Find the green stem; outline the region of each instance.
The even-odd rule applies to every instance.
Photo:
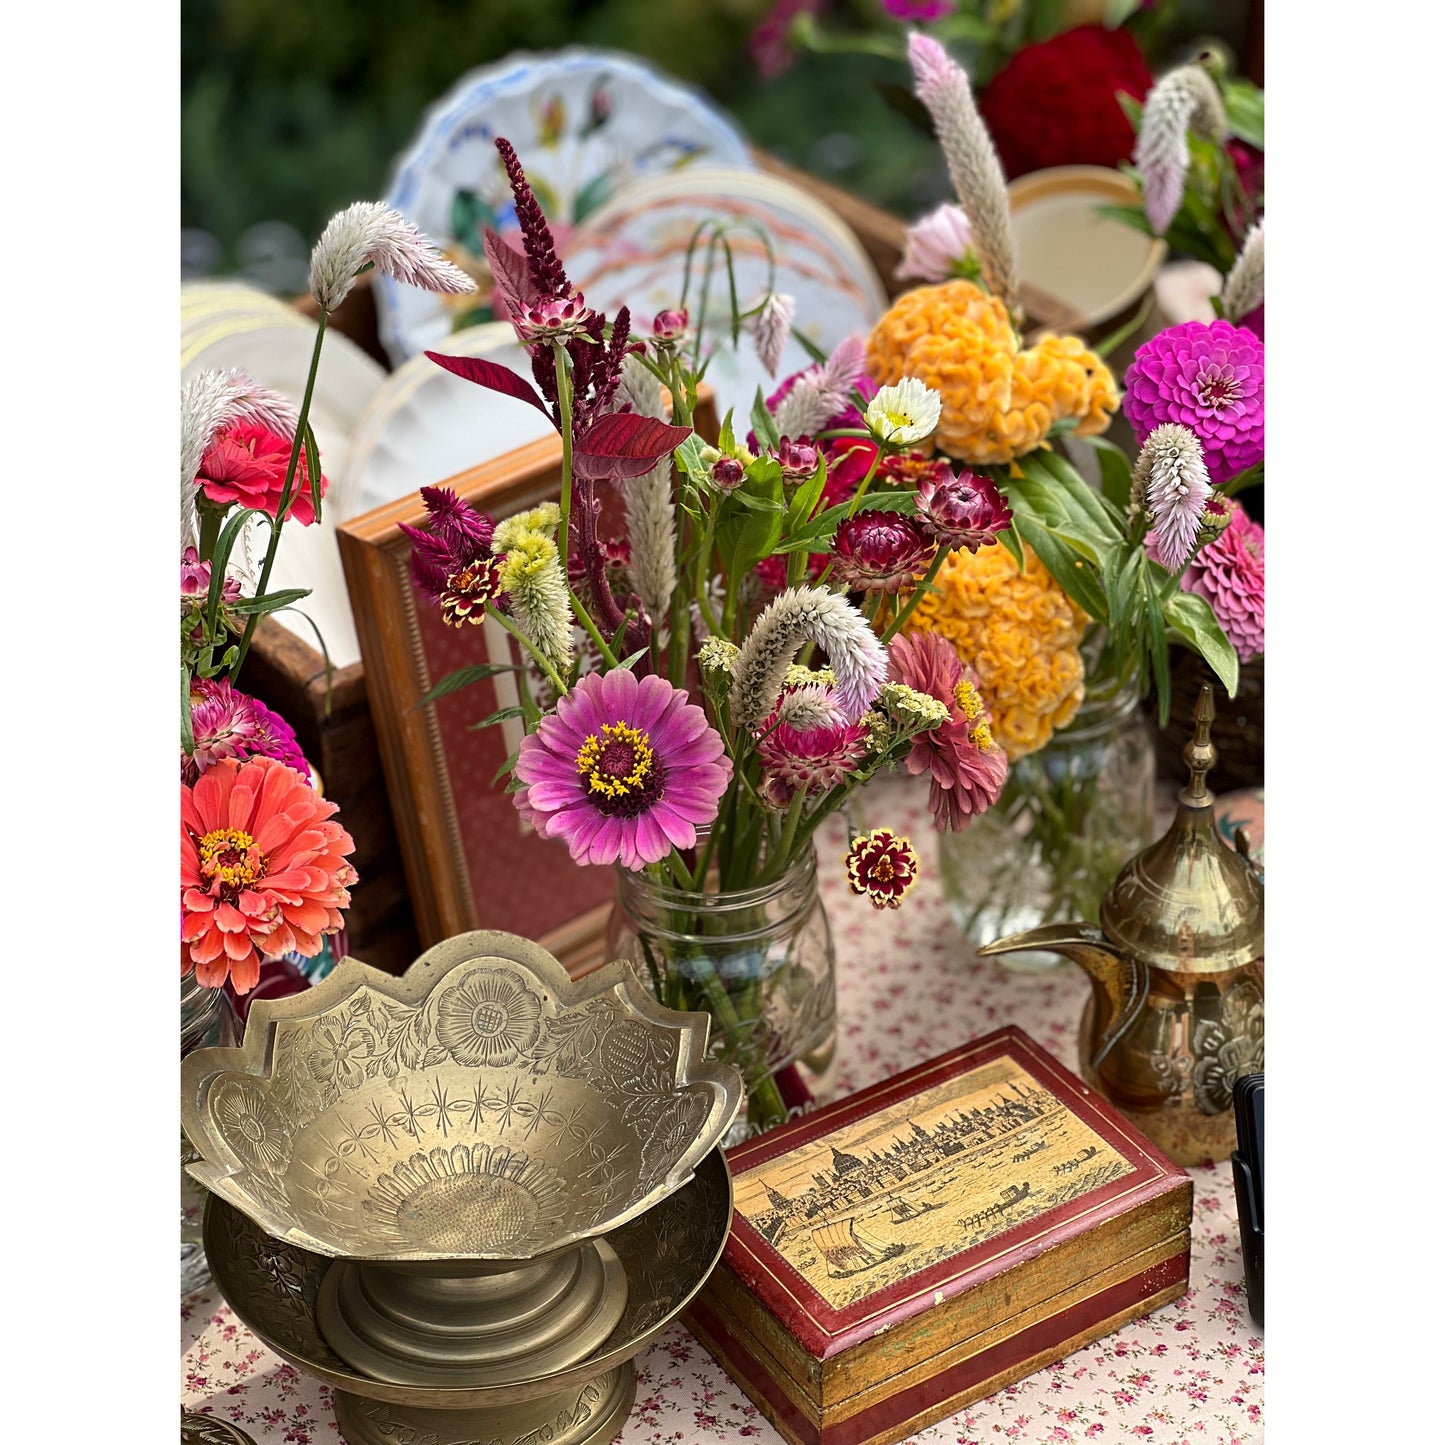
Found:
[[[498,612],[489,605],[485,610],[488,617],[494,619],[524,647],[547,677],[559,698],[565,695],[568,689],[544,654],[537,648],[512,619]]]
[[[609,667],[618,666],[618,659],[587,610],[575,593],[569,582],[566,587],[571,606],[575,614],[600,652],[602,657]]]
[[[695,577],[695,595],[704,619],[712,633],[719,634],[720,628],[707,595],[707,578],[714,541],[717,508],[710,505]]]
[[[846,518],[850,518],[855,515],[863,499],[877,472],[878,466],[883,454],[883,449],[881,445],[876,449],[873,461],[851,502]]]
[[[271,521],[271,534],[255,594],[259,597],[265,595],[279,542],[282,526],[293,497],[293,486],[297,476],[299,459],[304,440],[328,317],[327,311],[323,307],[319,312],[316,336],[281,499],[275,516]],[[240,643],[236,660],[230,671],[231,682],[235,683],[246,657],[260,615],[257,611],[249,617]]]
[[[212,560],[216,543],[218,539],[226,509],[209,502],[202,494],[198,494],[196,501],[199,524],[198,553],[200,561],[207,562]]]
[[[912,614],[918,603],[930,588],[951,550],[940,546],[928,571],[913,590],[907,602],[898,612],[879,640],[885,644],[899,633]]]

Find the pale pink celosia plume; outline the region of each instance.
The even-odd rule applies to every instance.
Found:
[[[790,388],[775,410],[775,421],[779,434],[790,437],[811,436],[831,418],[846,410],[850,404],[852,391],[866,375],[866,346],[859,336],[850,336],[841,341],[825,362],[804,372]]]
[[[1227,123],[1218,87],[1200,65],[1191,63],[1168,73],[1152,87],[1144,104],[1133,159],[1141,174],[1145,213],[1156,234],[1164,235],[1180,207],[1189,166],[1188,135],[1192,125],[1212,139],[1222,139]]]
[[[955,203],[944,203],[912,225],[906,234],[904,254],[894,274],[901,279],[912,278],[932,283],[944,282],[958,274],[957,264],[963,260],[970,244],[970,229],[967,214]]]
[[[286,397],[259,384],[238,368],[228,371],[208,370],[197,373],[183,386],[181,402],[181,549],[195,544],[196,477],[205,452],[217,433],[239,423],[255,424],[289,440],[294,437],[297,420],[296,409]]]
[[[1262,217],[1246,235],[1234,265],[1224,283],[1220,295],[1221,306],[1225,319],[1237,323],[1264,302],[1264,221]]]
[[[476,290],[476,282],[459,268],[444,258],[419,230],[400,213],[380,202],[357,202],[334,216],[328,223],[311,254],[310,287],[312,295],[324,310],[332,310],[347,297],[359,272],[369,263],[390,278],[434,292],[458,294]]]
[[[1143,444],[1134,472],[1136,495],[1141,493],[1152,523],[1154,544],[1160,563],[1172,571],[1183,566],[1190,557],[1212,489],[1200,439],[1187,427],[1167,422],[1152,431]]]
[[[977,110],[968,77],[936,41],[917,32],[909,36],[909,57],[916,81],[916,94],[930,112],[956,194],[969,222],[971,242],[979,258],[981,276],[990,291],[1001,299],[1011,313],[1018,309],[1018,284],[1004,173],[988,132]]]
[[[757,353],[769,375],[776,375],[790,331],[796,305],[794,298],[782,293],[770,292],[753,322],[752,331]]]

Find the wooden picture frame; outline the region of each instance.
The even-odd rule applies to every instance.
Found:
[[[400,525],[425,525],[427,513],[417,492],[339,525],[337,536],[364,663],[366,684],[422,948],[472,928],[496,928],[537,939],[576,976],[603,961],[605,928],[615,890],[612,869],[575,865],[562,842],[541,838],[525,824],[496,773],[521,739],[519,720],[477,729],[472,724],[515,702],[515,678],[505,672],[427,704],[421,700],[443,676],[470,663],[518,660],[514,642],[495,621],[459,629],[446,626],[434,604],[416,594],[410,566],[411,546]],[[560,438],[549,435],[442,483],[495,520],[559,496],[562,458]]]

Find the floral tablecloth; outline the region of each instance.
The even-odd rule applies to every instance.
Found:
[[[1191,1170],[1195,1181],[1191,1289],[1183,1298],[912,1437],[929,1445],[1133,1442],[1239,1445],[1263,1440],[1263,1340],[1247,1313],[1232,1177],[1227,1163]],[[848,893],[843,876],[844,824],[834,818],[820,834],[820,875],[837,947],[840,1021],[838,1091],[849,1093],[1008,1023],[1018,1024],[1069,1068],[1077,1068],[1077,1027],[1089,985],[1071,965],[1041,974],[1015,974],[969,956],[953,931],[938,883],[921,780],[891,778],[871,786],[865,801],[869,825],[891,825],[911,834],[924,860],[919,883],[899,911],[879,911]],[[182,1303],[181,1403],[241,1425],[261,1445],[320,1445],[340,1439],[326,1388],[279,1360],[236,1320],[217,1293],[195,1295]],[[684,1328],[675,1326],[638,1359],[637,1401],[621,1438],[622,1445],[700,1445],[740,1441],[776,1445],[782,1437]]]

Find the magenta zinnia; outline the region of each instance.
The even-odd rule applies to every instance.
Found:
[[[833,544],[834,570],[839,577],[854,587],[892,593],[912,584],[926,571],[935,554],[936,546],[916,517],[878,510],[867,510],[848,518],[838,525]]]
[[[182,780],[191,783],[216,763],[224,759],[246,760],[253,757],[270,757],[288,766],[310,782],[312,773],[292,728],[282,717],[257,699],[233,689],[226,678],[197,679],[192,686],[191,700],[194,749],[189,759],[182,755]]]
[[[698,826],[712,822],[733,771],[720,735],[708,725],[704,710],[690,703],[687,694],[654,674],[640,679],[627,669],[617,668],[604,675],[587,674],[521,743],[514,775],[527,786],[513,796],[517,807],[542,836],[563,838],[577,863],[606,864],[616,862],[633,871],[664,858],[672,848],[695,847]]]
[[[964,469],[955,475],[946,470],[942,475],[930,474],[920,482],[917,497],[918,514],[925,529],[950,548],[965,547],[975,554],[980,546],[994,544],[998,533],[1011,526],[1012,514],[994,482],[988,477]]]
[[[1198,435],[1212,482],[1218,487],[1264,459],[1264,347],[1254,332],[1219,318],[1211,323],[1189,322],[1164,330],[1140,347],[1125,375],[1124,412],[1140,443],[1162,423],[1178,423]]]
[[[892,678],[941,701],[951,708],[948,722],[916,736],[905,766],[912,775],[930,774],[930,808],[938,831],[961,831],[969,819],[985,811],[997,801],[1007,777],[1008,760],[1003,748],[993,739],[989,714],[980,694],[977,676],[963,665],[950,641],[933,632],[917,632],[895,638],[888,649]]]
[[[918,857],[908,838],[895,835],[885,827],[855,837],[845,860],[849,885],[853,893],[866,896],[875,909],[898,908],[903,897],[917,880]]]

